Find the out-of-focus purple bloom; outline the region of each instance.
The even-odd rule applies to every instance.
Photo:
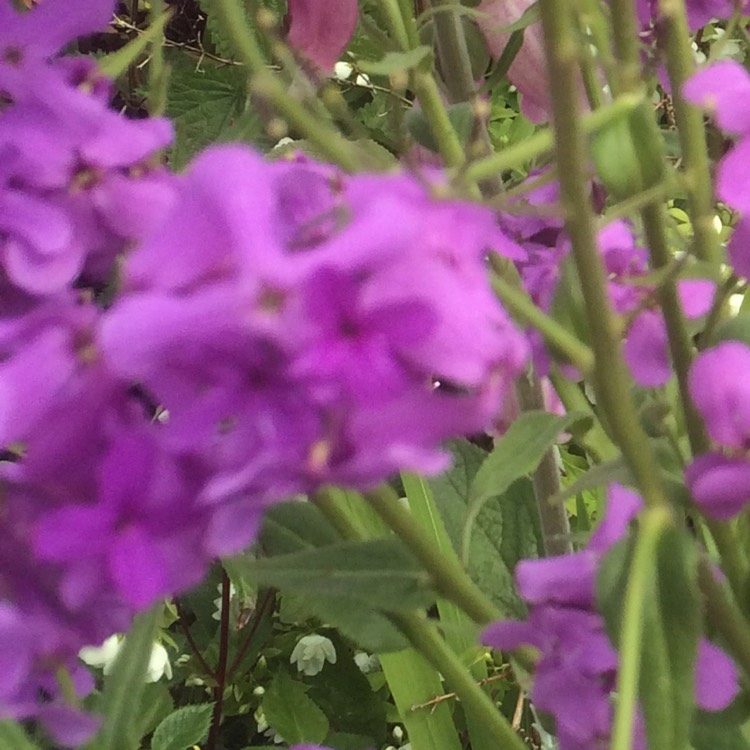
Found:
[[[750,381],[747,376],[750,371],[750,349],[746,344],[736,341],[726,341],[699,354],[690,370],[689,381],[691,397],[704,420],[710,437],[719,444],[729,448],[750,449]]]
[[[405,176],[344,176],[318,164],[268,165],[248,150],[232,147],[207,151],[181,183],[179,204],[162,229],[133,255],[125,272],[125,294],[107,315],[102,336],[108,359],[122,376],[141,382],[171,413],[164,437],[178,450],[214,460],[216,474],[205,494],[207,503],[254,488],[256,496],[277,497],[330,481],[370,487],[401,466],[433,472],[446,465],[441,440],[485,426],[527,358],[527,344],[495,300],[485,280],[484,255],[491,247],[519,259],[524,253],[499,231],[491,212],[467,204],[433,200],[417,182]],[[307,185],[311,201],[300,201],[299,185]],[[174,246],[173,261],[164,265],[163,256]],[[158,329],[147,322],[159,318]]]
[[[725,19],[731,17],[735,9],[736,3],[731,0],[685,0],[689,29],[694,31],[702,27],[714,19]],[[637,0],[637,8],[639,19],[643,28],[649,28],[654,21],[658,24],[660,15],[659,0]]]
[[[347,46],[356,26],[358,14],[358,0],[289,0],[289,10],[290,24],[287,40],[292,48],[325,73],[331,72]]]
[[[627,531],[628,526],[643,506],[640,496],[631,490],[611,484],[608,494],[607,512],[584,550],[572,555],[520,562],[515,573],[520,593],[530,606],[529,618],[524,622],[505,621],[493,624],[483,633],[483,642],[496,648],[511,650],[527,644],[540,650],[531,697],[537,708],[554,715],[561,750],[594,750],[608,744],[613,718],[613,694],[617,680],[618,656],[606,633],[603,618],[595,609],[594,598],[596,571],[603,556]],[[702,638],[698,647],[695,688],[697,704],[707,710],[716,711],[728,707],[739,690],[737,671],[732,661],[717,647]],[[634,747],[645,748],[645,738],[642,725],[637,722]]]

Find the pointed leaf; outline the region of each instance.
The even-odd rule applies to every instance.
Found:
[[[134,63],[150,44],[161,44],[165,28],[172,15],[172,11],[168,10],[153,22],[148,29],[140,33],[132,40],[116,51],[99,59],[99,65],[103,74],[114,79],[121,75]]]
[[[329,722],[322,710],[308,697],[306,686],[294,680],[286,672],[279,672],[274,679],[263,697],[262,708],[266,719],[271,727],[290,744],[303,743],[320,744],[329,732]]]
[[[214,705],[213,703],[189,705],[178,709],[163,720],[154,732],[151,742],[151,750],[184,750],[200,743],[206,738],[210,727]]]

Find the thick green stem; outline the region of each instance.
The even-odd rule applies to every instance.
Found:
[[[504,618],[503,614],[476,585],[467,574],[456,557],[443,555],[432,540],[424,531],[407,510],[402,507],[394,491],[385,485],[366,494],[366,499],[383,520],[407,545],[410,550],[423,564],[432,577],[438,593],[458,605],[478,624],[485,624]]]
[[[472,72],[468,49],[460,17],[452,8],[458,7],[454,0],[430,0],[429,4],[436,12],[433,16],[433,20],[442,76],[452,102],[471,101],[477,93]]]
[[[476,681],[455,653],[450,649],[433,624],[429,623],[426,619],[415,614],[393,614],[390,619],[404,634],[416,650],[436,669],[442,674],[447,684],[462,702],[489,730],[493,734],[499,748],[506,750],[527,750],[526,745],[515,732],[511,725]]]
[[[580,341],[567,329],[537,307],[524,290],[509,282],[497,273],[492,276],[491,282],[496,293],[503,303],[520,322],[531,326],[540,332],[549,346],[561,356],[570,362],[585,376],[593,371],[594,359],[591,349]]]
[[[694,234],[694,254],[701,259],[718,264],[721,260],[719,241],[713,222],[715,213],[711,174],[702,112],[686,101],[682,93],[683,85],[694,72],[694,64],[684,0],[660,0],[661,19],[660,23],[664,31],[667,66],[684,167],[685,180],[688,194],[689,208]]]
[[[540,0],[552,96],[553,122],[563,211],[584,298],[595,358],[594,377],[598,404],[639,485],[647,506],[667,505],[658,466],[639,421],[631,390],[631,379],[623,358],[619,337],[619,326],[612,310],[607,291],[607,280],[602,258],[596,244],[592,209],[585,171],[587,158],[578,111],[576,40],[571,25],[571,0]]]
[[[643,608],[649,584],[652,579],[659,539],[671,522],[671,515],[666,508],[650,508],[642,516],[626,590],[619,652],[620,656],[617,683],[617,702],[613,724],[611,750],[631,750],[634,721],[637,705],[641,660],[641,647],[644,630]]]
[[[278,113],[310,141],[325,157],[348,171],[356,171],[361,165],[354,148],[334,127],[311,117],[307,109],[292,97],[280,79],[267,69],[264,57],[256,41],[253,30],[248,27],[241,0],[214,0],[212,7],[225,33],[230,40],[237,54],[248,70],[248,85],[250,92],[269,102]]]

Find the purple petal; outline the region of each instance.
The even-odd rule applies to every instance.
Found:
[[[734,133],[743,134],[750,131],[750,109],[745,105],[750,94],[750,75],[741,64],[732,60],[725,60],[714,64],[698,72],[687,81],[683,88],[683,93],[689,101],[714,113],[718,124],[723,129]]]
[[[132,525],[113,540],[109,558],[111,575],[121,594],[126,601],[137,610],[143,610],[157,599],[166,595],[170,590],[164,575],[165,563],[155,545],[143,529]]]
[[[533,604],[546,603],[557,603],[574,606],[588,607],[592,605],[594,596],[594,580],[597,566],[595,556],[586,551],[575,554],[534,560],[524,560],[518,563],[515,573],[520,592],[527,601]]]
[[[719,648],[706,639],[700,639],[698,646],[695,679],[696,702],[702,709],[709,711],[720,711],[728,707],[739,692],[739,678],[737,669],[732,659]]]
[[[640,385],[651,388],[663,385],[669,380],[672,374],[668,348],[668,341],[666,328],[661,312],[646,310],[639,315],[631,325],[624,347],[624,356],[636,382]]]
[[[747,178],[747,165],[750,161],[750,137],[745,137],[723,158],[718,167],[716,186],[716,191],[719,198],[738,211],[746,212],[750,211],[750,182]]]
[[[77,748],[81,746],[94,735],[101,725],[100,719],[68,706],[54,704],[42,707],[38,715],[39,720],[44,726],[48,734],[55,742],[64,747]]]
[[[727,341],[700,353],[693,363],[689,375],[690,394],[704,421],[710,437],[721,445],[734,448],[750,447],[750,379],[746,376],[750,369],[750,349],[746,344],[736,341]]]
[[[737,274],[746,278],[750,278],[750,217],[742,217],[734,229],[729,244],[728,249],[729,257],[733,266],[734,270]]]
[[[289,0],[290,25],[287,41],[290,46],[325,72],[331,71],[347,46],[356,26],[358,14],[358,4],[355,0]]]
[[[713,303],[716,287],[715,282],[705,279],[685,279],[678,281],[677,286],[678,294],[686,317],[692,319],[701,317],[709,312]]]
[[[697,504],[707,516],[720,520],[726,520],[734,517],[742,511],[750,500],[750,462],[737,458],[730,458],[714,453],[700,455],[686,468],[685,473],[688,487]]]
[[[630,523],[637,515],[643,507],[643,501],[640,495],[633,490],[617,484],[611,484],[608,490],[606,512],[590,539],[587,549],[600,554],[604,553],[624,536]]]

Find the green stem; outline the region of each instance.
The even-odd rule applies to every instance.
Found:
[[[742,667],[746,677],[750,677],[750,631],[747,620],[733,600],[723,583],[716,579],[716,574],[710,561],[704,558],[700,562],[698,568],[698,578],[700,587],[706,601],[705,613],[709,623],[722,637],[723,641],[737,661]]]
[[[532,483],[541,525],[542,537],[545,556],[556,556],[573,553],[573,548],[567,511],[564,503],[550,502],[553,498],[558,497],[561,491],[560,473],[558,469],[556,452],[548,449],[543,455],[539,465],[532,475]],[[519,403],[524,411],[537,410],[545,410],[545,403],[540,379],[532,371],[516,380],[516,391]]]
[[[456,557],[443,555],[432,538],[428,536],[407,510],[402,507],[393,490],[386,484],[364,496],[372,507],[385,522],[406,544],[410,550],[423,564],[432,577],[438,593],[458,605],[478,624],[486,624],[503,618],[503,614],[474,583],[465,571]]]
[[[413,614],[393,614],[390,619],[404,634],[416,650],[436,669],[443,675],[447,684],[462,702],[493,734],[498,744],[504,750],[527,750],[526,745],[515,732],[510,724],[466,668],[456,654],[451,650],[432,624],[423,617]]]
[[[554,146],[554,135],[552,129],[544,129],[514,145],[486,158],[475,161],[465,168],[464,177],[471,182],[477,182],[488,178],[500,172],[521,166],[538,156],[552,150]],[[643,96],[630,94],[619,97],[612,103],[582,117],[580,125],[583,133],[592,134],[635,109],[643,100]]]
[[[568,412],[581,411],[589,415],[592,420],[592,425],[581,440],[581,444],[597,463],[617,458],[620,452],[602,426],[591,405],[577,384],[565,377],[555,365],[548,376],[560,399]]]
[[[689,389],[688,376],[693,357],[693,346],[686,324],[678,294],[675,280],[670,276],[662,281],[657,292],[667,329],[670,351],[675,370],[690,443],[694,454],[706,452],[710,447],[702,420],[692,400]],[[673,257],[670,251],[666,234],[664,210],[661,203],[653,203],[643,208],[641,215],[653,269],[664,269],[672,263]]]
[[[697,258],[717,264],[721,262],[719,239],[713,224],[715,209],[709,158],[702,112],[686,101],[682,93],[683,86],[695,69],[684,0],[660,0],[661,19],[660,23],[664,31],[667,66],[676,121],[683,159],[690,214],[694,233],[694,251]]]
[[[645,511],[642,517],[625,594],[622,628],[619,651],[620,656],[617,683],[617,700],[612,733],[611,750],[631,750],[635,715],[637,703],[641,661],[641,647],[644,629],[643,608],[648,587],[652,578],[659,539],[671,522],[671,516],[667,508],[652,508]]]
[[[159,39],[151,45],[151,57],[149,68],[148,108],[150,116],[157,116],[163,114],[167,101],[167,86],[168,72],[164,60],[164,37],[163,32]],[[150,14],[151,24],[161,17],[165,11],[164,0],[152,0]]]
[[[585,171],[588,159],[577,109],[577,58],[576,41],[571,25],[571,0],[540,0],[550,80],[557,161],[560,178],[560,194],[567,229],[584,298],[595,358],[594,377],[598,404],[637,481],[648,506],[666,505],[668,501],[663,490],[659,468],[639,421],[631,389],[631,379],[623,358],[619,336],[619,327],[608,296],[606,272],[595,239],[593,216]]]
[[[611,23],[619,82],[619,88],[618,93],[628,93],[642,91],[643,85],[640,56],[640,29],[638,23],[635,0],[610,0],[612,23]]]
[[[224,32],[230,40],[241,61],[248,67],[248,90],[267,101],[323,154],[325,158],[337,164],[347,171],[355,171],[361,166],[354,147],[333,127],[311,116],[307,109],[291,97],[286,87],[266,66],[265,59],[252,30],[248,25],[240,0],[214,0],[213,8]]]
[[[540,332],[549,346],[565,359],[571,363],[585,376],[593,372],[594,358],[592,350],[580,341],[567,329],[537,307],[524,290],[509,282],[497,273],[493,273],[491,280],[494,290],[505,306],[523,323],[531,326]]]
[[[476,94],[476,91],[468,49],[460,17],[453,9],[458,5],[452,0],[429,0],[429,4],[436,12],[433,17],[440,67],[450,98],[452,102],[472,101]]]

